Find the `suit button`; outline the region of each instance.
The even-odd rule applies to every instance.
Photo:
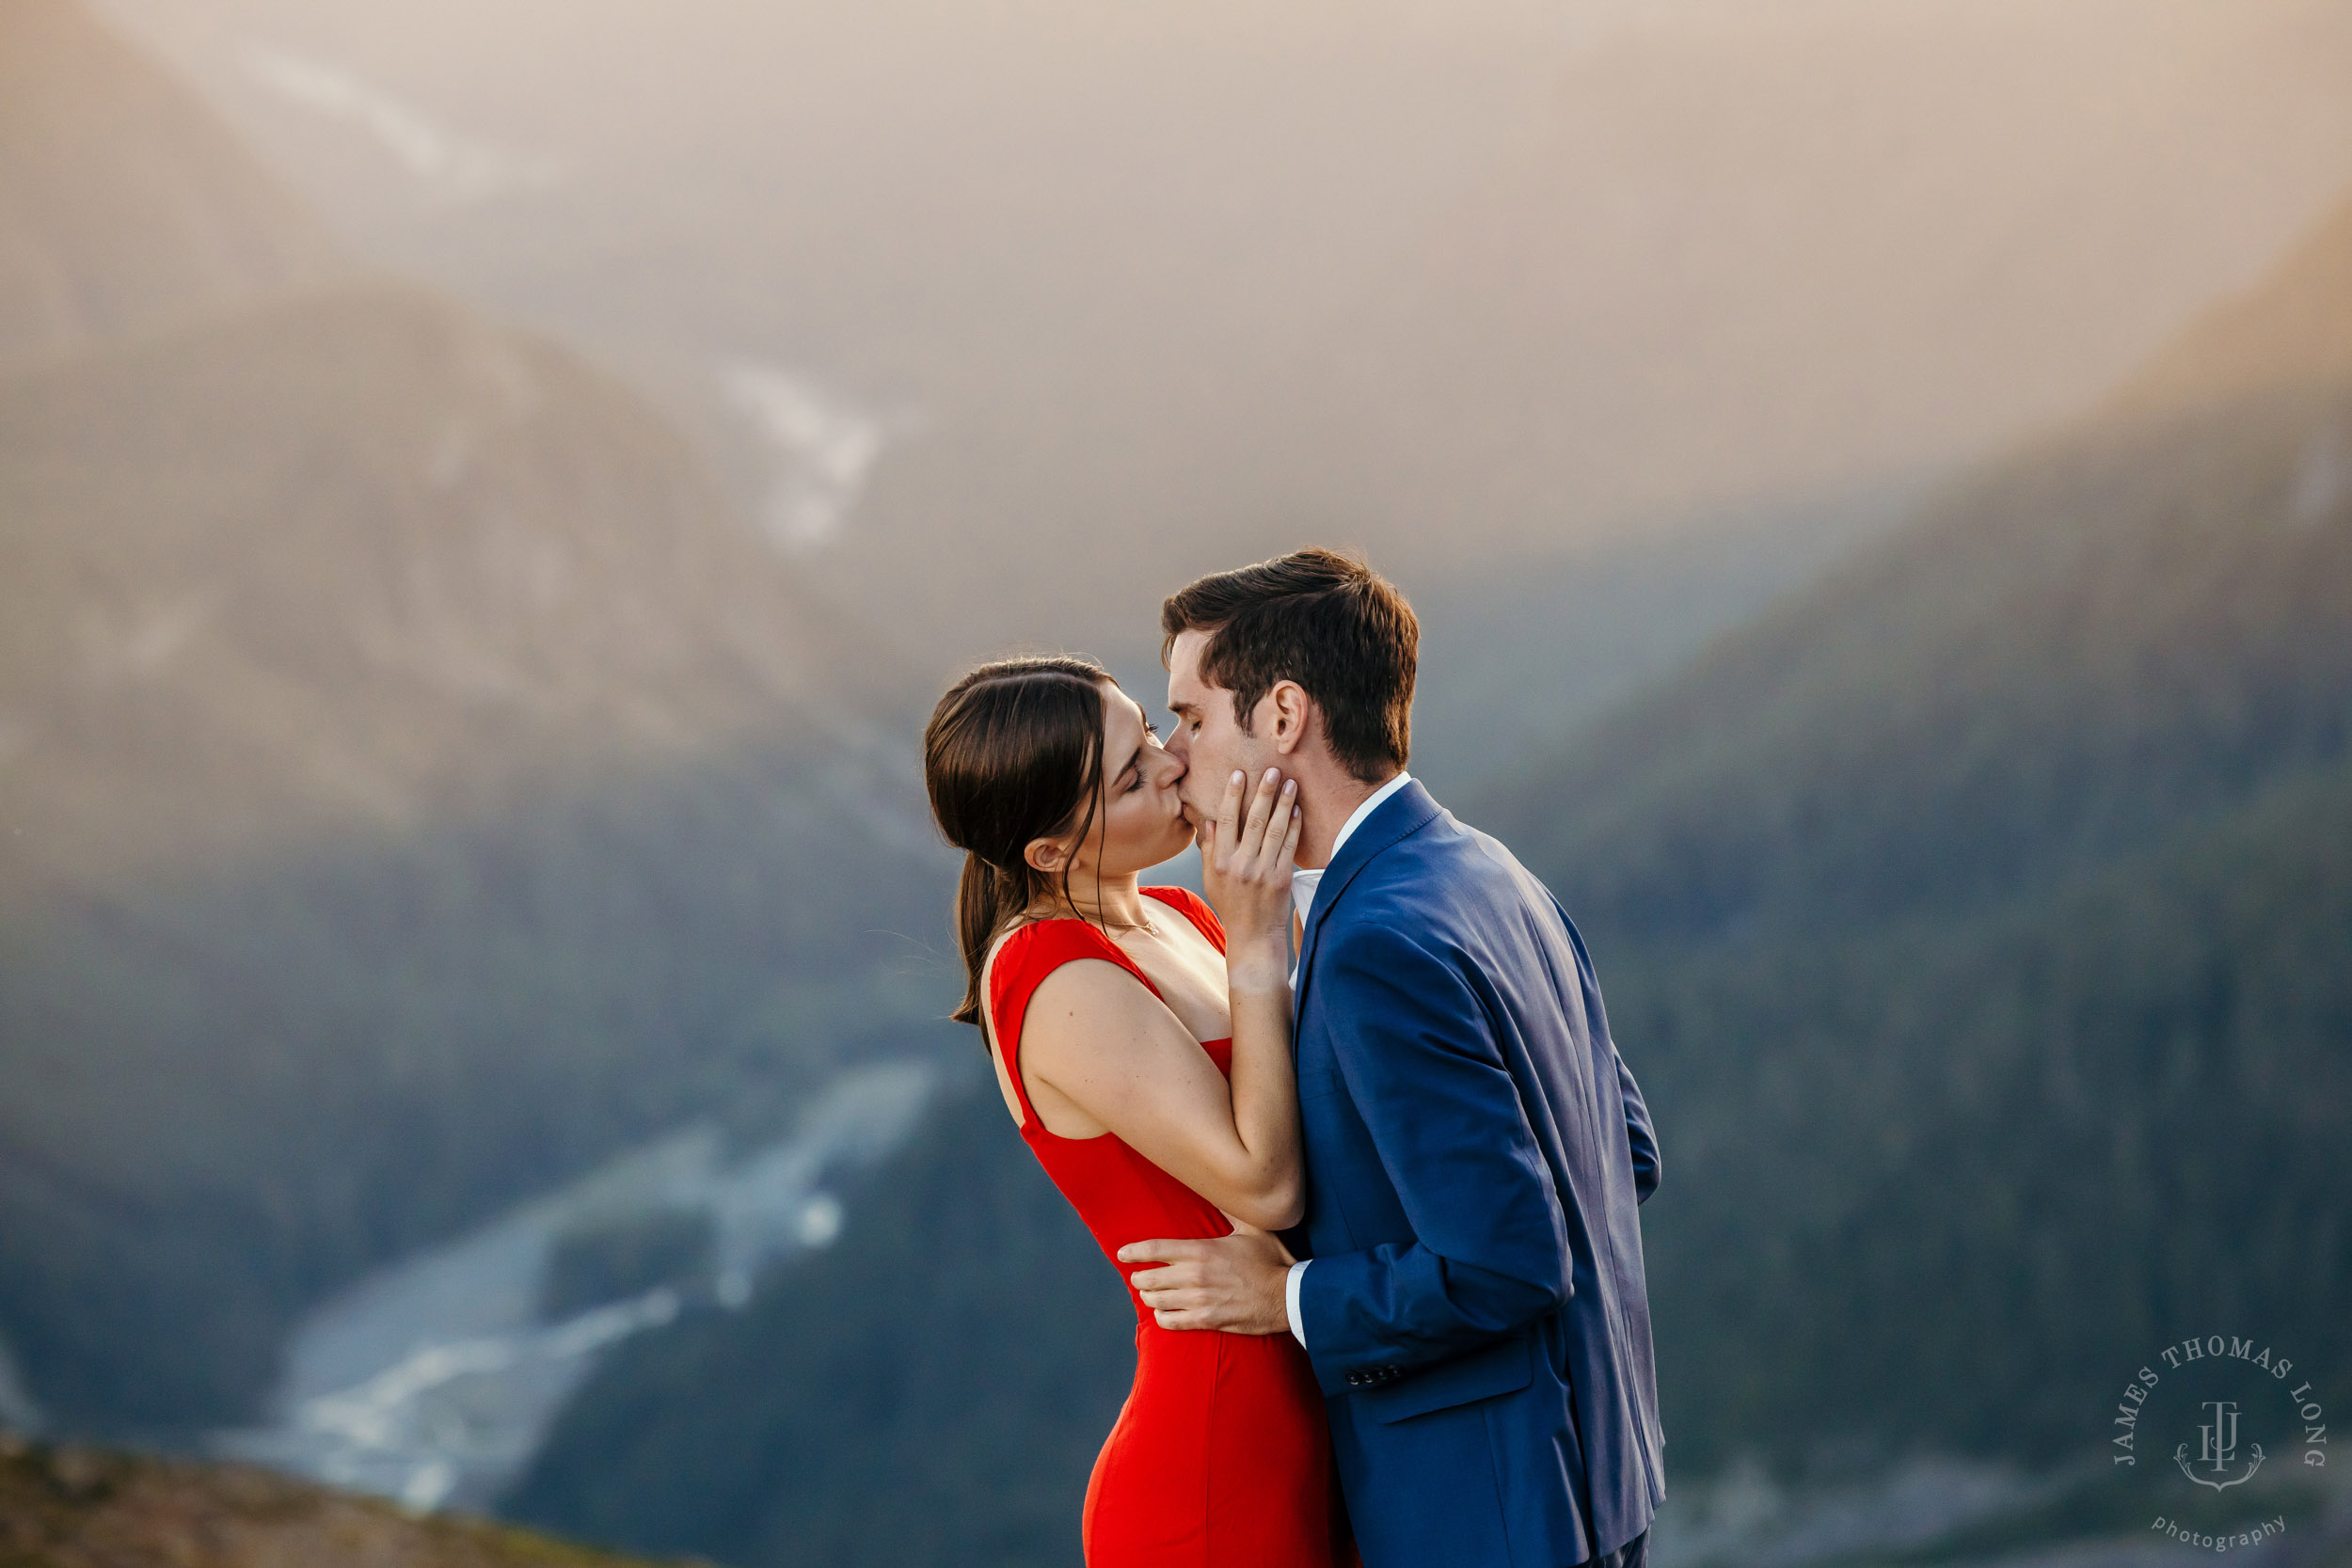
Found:
[[[1359,1370],[1351,1370],[1346,1375],[1346,1381],[1350,1386],[1360,1386],[1364,1384],[1365,1378],[1364,1373]]]

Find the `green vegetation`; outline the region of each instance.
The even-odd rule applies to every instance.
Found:
[[[1701,1471],[1743,1449],[1796,1465],[1850,1452],[1963,1451],[2035,1464],[2096,1455],[2118,1382],[2167,1342],[2220,1328],[2259,1335],[2321,1370],[2351,1361],[2352,1176],[2341,1168],[2352,1073],[2352,769],[2336,768],[2014,910],[1817,942],[1792,938],[1703,954],[1602,954],[1617,1033],[1629,1042],[1670,1144],[1670,1184],[1645,1217],[1668,1432],[1680,1464]]]

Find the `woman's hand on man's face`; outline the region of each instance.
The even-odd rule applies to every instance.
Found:
[[[1283,779],[1278,769],[1267,768],[1252,791],[1243,772],[1231,773],[1216,817],[1196,834],[1202,849],[1203,888],[1227,930],[1229,976],[1235,987],[1286,983],[1290,919],[1290,886],[1301,824],[1295,781]]]

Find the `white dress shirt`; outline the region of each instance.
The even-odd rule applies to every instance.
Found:
[[[1335,836],[1329,859],[1336,861],[1342,847],[1356,830],[1377,807],[1410,781],[1410,774],[1401,770],[1357,807]],[[1329,861],[1323,869],[1295,870],[1291,889],[1293,904],[1302,929]],[[1302,1347],[1306,1344],[1300,1307],[1301,1281],[1311,1260],[1295,1263],[1288,1271],[1285,1287],[1286,1312],[1290,1329]],[[1295,966],[1290,978],[1295,992],[1299,971]]]

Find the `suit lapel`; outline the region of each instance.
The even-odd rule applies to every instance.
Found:
[[[1301,934],[1297,983],[1294,1017],[1302,1017],[1319,936],[1329,915],[1357,875],[1379,854],[1418,831],[1439,815],[1440,809],[1418,780],[1410,780],[1358,827],[1327,869],[1313,899]]]

